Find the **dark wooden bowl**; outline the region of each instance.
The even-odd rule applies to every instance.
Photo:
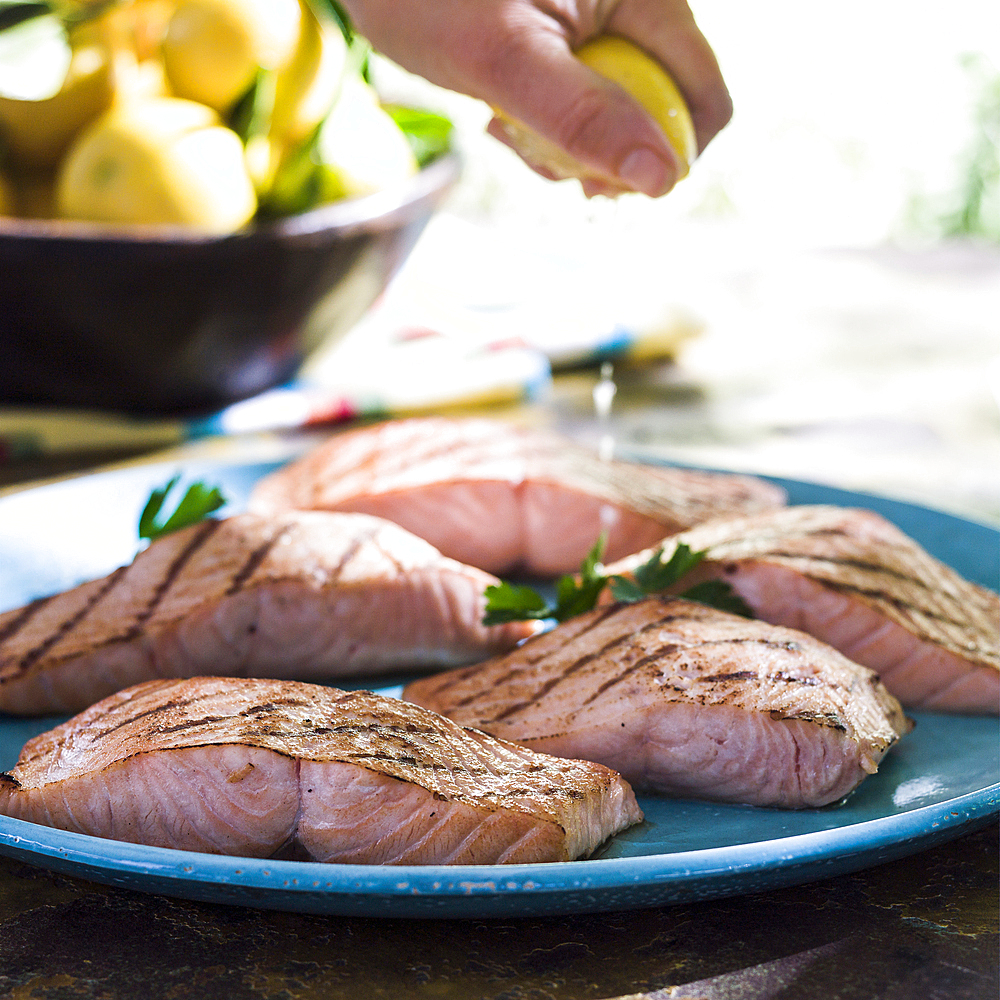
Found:
[[[422,229],[458,178],[459,166],[453,155],[429,165],[404,186],[362,198],[330,204],[297,216],[255,224],[231,236],[211,237],[174,229],[127,230],[77,222],[0,218],[0,403],[72,406],[146,414],[196,414],[210,411],[288,381],[319,342],[344,334],[368,309],[409,254]]]

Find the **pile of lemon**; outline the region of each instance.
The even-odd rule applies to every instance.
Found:
[[[294,211],[309,204],[375,192],[412,175],[419,167],[409,140],[369,86],[340,25],[309,0],[75,0],[77,16],[66,22],[71,59],[59,93],[39,101],[0,97],[0,214],[144,225],[180,225],[219,235],[237,230],[262,211]]]

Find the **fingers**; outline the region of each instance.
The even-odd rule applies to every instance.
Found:
[[[684,171],[676,152],[648,113],[621,88],[589,69],[574,56],[565,33],[541,14],[508,36],[495,53],[495,61],[481,63],[485,99],[504,114],[532,130],[564,153],[564,162],[576,161],[572,173],[581,177],[594,190],[636,190],[655,197],[669,192]],[[515,141],[515,147],[531,165],[552,167],[558,158],[533,156],[539,150]]]
[[[700,152],[729,121],[732,114],[732,102],[714,53],[695,21],[686,0],[621,0],[613,9],[604,30],[632,40],[661,62],[675,80],[691,112]]]
[[[685,0],[563,0],[438,0],[409,13],[399,0],[343,0],[355,23],[376,48],[408,69],[440,85],[479,98],[557,146],[575,166],[587,193],[642,192],[653,197],[668,193],[684,171],[672,146],[648,113],[624,91],[581,63],[571,49],[602,32],[619,34],[642,47],[669,69],[690,107],[700,151],[723,126],[731,114],[730,99],[713,53],[697,26]],[[568,175],[552,167],[554,161],[513,141],[495,121],[489,131],[515,148],[540,173],[548,177]]]

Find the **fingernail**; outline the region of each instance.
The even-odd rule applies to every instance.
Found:
[[[642,192],[652,197],[656,197],[667,192],[673,184],[673,174],[666,162],[649,149],[638,149],[629,154],[621,163],[618,173],[619,178],[632,189]]]

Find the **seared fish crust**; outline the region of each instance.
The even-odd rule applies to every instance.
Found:
[[[665,557],[682,541],[695,550],[707,550],[706,560],[677,586],[682,589],[697,580],[715,576],[727,580],[760,619],[808,632],[838,649],[851,659],[876,671],[890,692],[907,707],[963,713],[997,714],[1000,710],[1000,596],[961,577],[884,518],[869,510],[820,505],[796,506],[752,516],[711,521],[666,540]],[[651,550],[608,567],[608,572],[626,573],[652,554]]]
[[[530,639],[512,652],[482,664],[416,680],[404,689],[404,697],[459,722],[541,751],[600,762],[620,772],[632,784],[673,795],[790,808],[821,806],[841,799],[877,767],[886,750],[911,727],[897,701],[887,693],[873,673],[803,633],[733,616],[690,601],[663,597],[595,609]]]
[[[494,420],[427,417],[392,421],[339,433],[306,455],[260,481],[249,500],[251,510],[319,509],[363,512],[390,519],[429,541],[444,554],[492,573],[507,574],[517,571],[543,576],[574,572],[603,530],[607,535],[605,559],[616,559],[656,543],[664,536],[713,517],[749,513],[784,505],[785,491],[754,477],[650,466],[626,461],[607,461],[558,434]]]
[[[211,674],[316,680],[470,662],[510,648],[534,630],[525,623],[489,628],[482,625],[485,586],[498,581],[486,573],[442,556],[432,546],[393,523],[364,515],[321,512],[289,512],[267,517],[251,514],[205,521],[159,539],[107,577],[0,615],[0,710],[24,715],[77,711],[122,688],[147,679]]]
[[[596,764],[548,757],[460,727],[416,706],[363,691],[351,692],[294,682],[257,679],[197,678],[143,683],[109,697],[73,719],[26,743],[16,767],[0,777],[0,813],[84,834],[150,845],[220,854],[366,864],[487,864],[568,860],[589,854],[607,837],[643,819],[630,788],[617,774]]]

